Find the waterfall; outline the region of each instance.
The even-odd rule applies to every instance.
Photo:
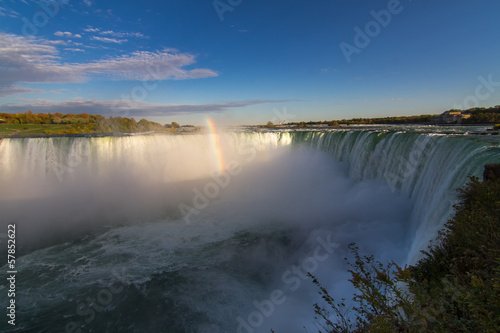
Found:
[[[16,177],[42,178],[55,177],[60,181],[74,175],[75,171],[86,169],[100,176],[116,171],[112,166],[117,164],[122,168],[126,168],[130,171],[154,176],[156,181],[161,181],[167,178],[178,180],[184,180],[204,177],[216,167],[216,163],[210,141],[206,135],[187,135],[179,136],[159,135],[155,136],[110,137],[62,137],[5,139],[0,141],[0,180]],[[279,135],[271,133],[261,133],[250,136],[243,134],[228,133],[223,135],[223,146],[216,148],[223,150],[229,160],[242,146],[249,145],[259,150],[263,150],[275,147],[279,144]]]
[[[304,132],[269,132],[265,133],[231,132],[221,134],[223,146],[214,148],[222,150],[225,160],[237,158],[242,146],[269,153],[273,148],[287,146],[293,147],[306,146],[329,153],[339,161],[347,163],[349,176],[356,180],[375,180],[387,184],[391,189],[409,197],[414,204],[411,220],[412,231],[415,235],[408,259],[418,258],[418,252],[426,247],[450,216],[458,189],[466,183],[469,176],[480,176],[485,164],[499,161],[499,145],[476,137],[396,132],[356,131]],[[87,137],[66,137],[5,139],[0,141],[0,179],[3,183],[14,180],[27,179],[31,182],[47,178],[61,181],[86,174],[93,177],[106,177],[116,173],[117,167],[131,176],[149,182],[183,181],[206,177],[217,168],[211,144],[206,135],[185,135],[181,136]],[[4,193],[0,196],[10,197],[13,193]],[[37,189],[31,188],[32,194]]]
[[[21,277],[15,303],[22,304],[17,330],[22,332],[71,331],[75,326],[85,331],[99,331],[106,327],[122,331],[147,327],[147,331],[160,331],[166,326],[177,332],[268,332],[272,329],[283,332],[313,331],[312,304],[318,302],[317,290],[304,273],[310,271],[338,298],[350,299],[353,292],[344,258],[348,255],[347,243],[357,242],[361,250],[381,260],[394,260],[400,264],[415,262],[452,213],[458,189],[466,183],[469,176],[481,176],[484,164],[500,162],[500,147],[494,137],[372,130],[368,131],[235,131],[216,134],[134,136],[130,137],[78,137],[14,138],[0,140],[0,229],[7,230],[6,223],[16,223],[16,267]],[[187,224],[181,208],[187,205],[196,210]],[[108,307],[103,311],[94,306],[94,298]]]
[[[294,145],[307,145],[333,154],[337,160],[348,162],[349,168],[349,176],[357,180],[375,179],[385,183],[394,191],[398,191],[410,198],[415,205],[411,217],[412,232],[416,234],[407,259],[413,262],[420,257],[418,251],[426,249],[429,242],[437,236],[437,232],[451,216],[459,189],[467,182],[469,176],[481,177],[485,164],[500,162],[500,151],[498,142],[481,140],[477,137],[457,136],[450,136],[439,134],[424,134],[397,132],[392,133],[363,131],[353,132],[341,131],[343,132],[299,132],[283,133],[287,141],[291,140]]]

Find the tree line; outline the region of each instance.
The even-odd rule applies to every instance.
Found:
[[[483,108],[471,108],[463,112],[471,114],[471,117],[467,119],[463,119],[462,122],[464,124],[483,124],[500,123],[500,105],[488,108],[481,107]]]
[[[301,122],[294,122],[286,124],[288,125],[294,125],[302,128],[310,126],[327,124],[328,126],[353,125],[382,124],[430,124],[433,117],[438,115],[417,115],[415,116],[380,117],[378,118],[353,118],[349,119],[317,121]],[[462,124],[481,124],[500,123],[500,105],[495,105],[497,106],[487,108],[483,107],[477,107],[464,110],[452,109],[446,111],[459,111],[465,114],[471,114],[470,118],[462,120]],[[270,127],[269,124],[262,126],[263,127]]]
[[[38,124],[42,125],[68,125],[57,129],[52,129],[53,126],[46,126],[45,134],[80,134],[103,133],[132,133],[153,131],[158,132],[176,132],[180,125],[174,122],[171,124],[163,125],[159,123],[146,120],[144,118],[137,121],[133,118],[121,117],[113,117],[111,116],[107,118],[101,115],[90,115],[86,113],[79,114],[45,113],[34,113],[27,111],[28,112],[15,114],[7,113],[0,113],[0,118],[4,123],[18,125]]]

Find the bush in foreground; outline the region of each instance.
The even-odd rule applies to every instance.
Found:
[[[375,260],[373,256],[361,256],[355,244],[349,245],[355,260],[350,263],[351,282],[358,290],[353,299],[355,304],[348,309],[343,300],[337,303],[311,274],[313,281],[320,289],[320,294],[325,302],[322,306],[315,304],[315,312],[321,328],[324,332],[500,332],[500,178],[479,183],[477,177],[472,179],[460,192],[460,201],[455,207],[456,212],[454,218],[449,221],[439,236],[437,244],[426,253],[424,258],[414,266],[401,267],[393,262],[385,265]]]

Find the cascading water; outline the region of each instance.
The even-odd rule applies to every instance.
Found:
[[[294,143],[302,145],[306,144],[333,154],[340,161],[346,161],[349,165],[349,177],[358,180],[376,179],[384,181],[393,190],[399,191],[411,199],[414,204],[411,220],[415,236],[408,258],[410,262],[419,257],[418,252],[426,247],[449,217],[453,209],[453,204],[456,200],[456,190],[464,185],[469,176],[481,176],[485,164],[499,162],[499,146],[496,140],[491,144],[469,136],[452,137],[440,134],[422,134],[398,132],[386,133],[365,131],[365,132],[301,132],[284,135],[292,135]]]
[[[277,332],[300,332],[303,326],[314,331],[312,304],[319,301],[317,291],[305,274],[309,270],[337,297],[350,298],[352,294],[344,261],[349,243],[355,241],[365,251],[379,258],[405,263],[414,261],[450,215],[457,188],[462,186],[470,175],[479,176],[485,163],[498,162],[500,155],[498,141],[476,136],[370,130],[366,131],[296,132],[231,132],[219,134],[218,140],[211,140],[210,135],[110,137],[70,137],[6,139],[0,141],[0,207],[2,214],[1,229],[6,230],[6,223],[16,223],[18,248],[21,254],[17,261],[17,324],[14,332],[268,332],[272,328]]]

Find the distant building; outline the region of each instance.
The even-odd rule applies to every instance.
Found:
[[[6,120],[0,118],[0,123],[6,123]]]
[[[459,124],[465,119],[470,118],[471,114],[466,114],[461,111],[451,110],[452,111],[447,111],[438,116],[432,117],[431,122],[435,124]]]

